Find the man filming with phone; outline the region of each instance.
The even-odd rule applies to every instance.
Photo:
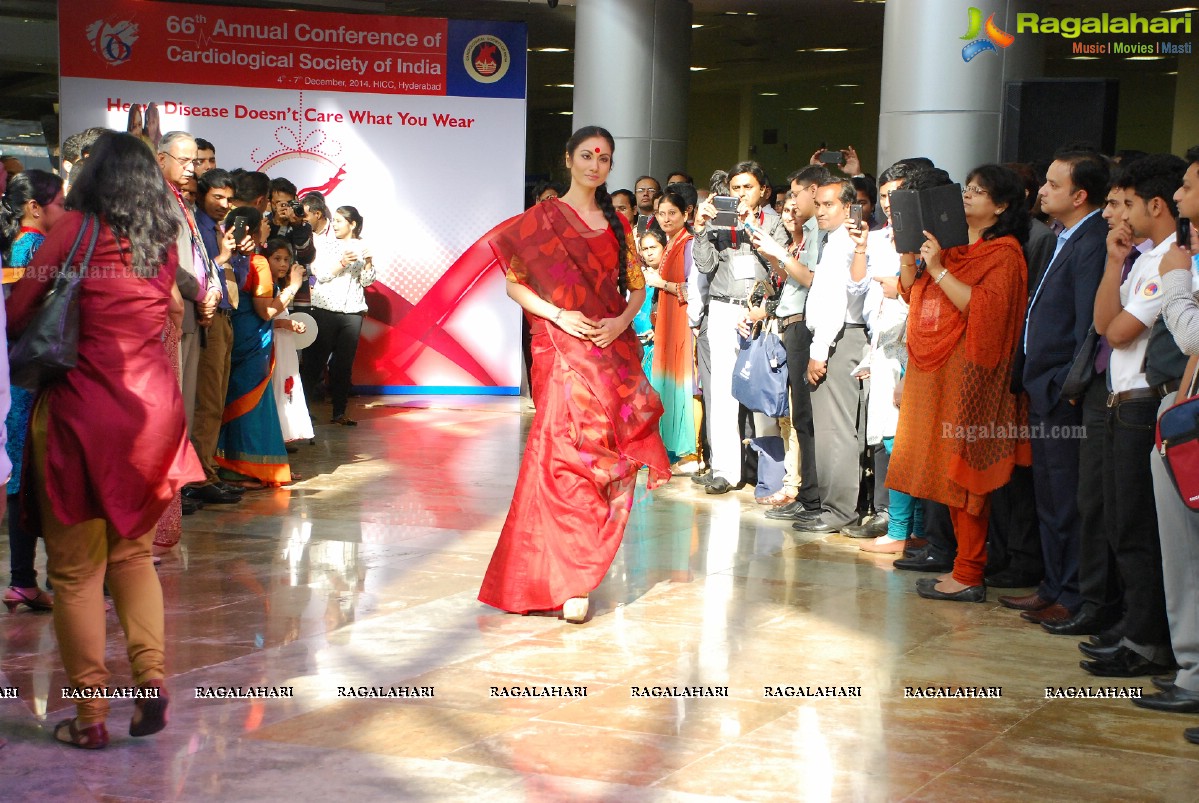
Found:
[[[711,495],[724,493],[741,483],[742,453],[738,403],[732,394],[733,372],[739,348],[737,325],[746,316],[749,296],[756,282],[768,280],[771,270],[770,262],[753,245],[754,234],[763,233],[781,246],[787,245],[788,235],[781,219],[773,209],[764,205],[766,189],[769,183],[762,168],[756,162],[742,162],[730,170],[728,180],[730,196],[737,199],[736,211],[731,216],[726,212],[718,223],[717,196],[711,196],[698,206],[695,226],[694,259],[699,272],[710,277],[708,316],[708,335],[711,352],[711,387],[706,389],[709,438],[711,445],[710,472],[695,478]]]
[[[853,145],[843,149],[834,150],[823,147],[814,152],[810,160],[810,165],[820,165],[829,169],[836,168],[851,178],[864,175],[861,169],[860,160]]]

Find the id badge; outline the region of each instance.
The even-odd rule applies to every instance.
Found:
[[[731,259],[731,263],[733,274],[733,278],[739,280],[755,280],[758,266],[758,259],[752,254],[734,254]]]

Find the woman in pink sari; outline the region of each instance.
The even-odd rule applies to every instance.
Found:
[[[490,243],[508,275],[508,295],[520,304],[531,322],[533,362],[530,381],[536,409],[513,501],[479,594],[482,602],[512,612],[561,609],[567,621],[582,622],[588,613],[587,594],[602,581],[620,545],[631,506],[639,467],[649,465],[649,489],[669,480],[668,460],[657,428],[663,407],[641,368],[641,346],[630,325],[644,298],[644,281],[636,259],[627,222],[615,212],[604,183],[611,169],[614,144],[611,135],[599,126],[577,130],[566,145],[566,163],[573,181],[565,196],[540,202],[502,229]]]

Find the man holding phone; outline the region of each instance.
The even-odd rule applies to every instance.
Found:
[[[697,210],[693,256],[698,272],[710,276],[707,330],[711,354],[711,388],[705,388],[709,439],[711,444],[710,473],[702,483],[710,494],[723,494],[741,483],[742,447],[738,423],[740,406],[732,394],[732,376],[739,348],[737,325],[745,317],[750,292],[756,282],[768,280],[771,268],[767,258],[754,247],[752,239],[759,231],[780,245],[787,244],[788,236],[782,221],[772,208],[764,206],[765,190],[769,183],[762,168],[756,162],[742,162],[729,171],[729,195],[738,199],[735,227],[731,230],[716,229],[712,224],[718,213],[712,197],[700,204]]]
[[[1161,546],[1165,601],[1174,658],[1179,667],[1171,687],[1134,701],[1140,707],[1180,713],[1199,713],[1199,585],[1193,581],[1199,571],[1199,512],[1188,508],[1174,487],[1161,454],[1153,454],[1150,459]],[[1159,415],[1184,397],[1189,392],[1197,366],[1199,350],[1199,307],[1194,294],[1199,278],[1199,238],[1190,222],[1199,220],[1199,145],[1186,152],[1187,167],[1181,185],[1174,196],[1180,218],[1189,224],[1179,226],[1178,234],[1185,236],[1168,249],[1162,260],[1159,271],[1162,287],[1162,316],[1182,351],[1191,356],[1179,392],[1165,395],[1159,408]],[[1193,727],[1184,731],[1186,740],[1199,745],[1199,728]]]
[[[811,385],[818,479],[823,510],[819,517],[797,520],[792,527],[807,532],[828,533],[856,520],[860,483],[860,456],[864,448],[864,431],[860,426],[868,392],[868,384],[854,376],[867,346],[864,299],[869,286],[867,248],[868,225],[861,219],[861,207],[851,220],[851,206],[856,206],[856,192],[850,180],[832,179],[818,188],[815,197],[817,224],[825,243],[805,305],[806,324],[812,335],[806,381]]]

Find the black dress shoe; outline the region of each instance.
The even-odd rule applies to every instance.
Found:
[[[691,476],[691,482],[692,482],[698,485],[705,486],[711,483],[715,479],[715,475],[709,470],[699,473],[698,473]]]
[[[1133,703],[1139,707],[1151,710],[1176,713],[1199,713],[1199,693],[1186,690],[1173,685],[1169,690],[1133,699]]]
[[[182,493],[184,497],[207,504],[233,504],[241,501],[241,496],[224,492],[214,484],[209,484],[201,486],[185,488]]]
[[[1080,661],[1080,667],[1093,675],[1101,677],[1121,677],[1125,678],[1149,675],[1162,674],[1169,671],[1171,667],[1153,662],[1145,658],[1138,653],[1128,648],[1121,647],[1110,660]]]
[[[1111,630],[1108,630],[1096,635],[1091,636],[1088,642],[1094,646],[1109,646],[1120,643],[1122,635]]]
[[[1199,745],[1199,727],[1185,729],[1183,732],[1184,739],[1193,744]]]
[[[1105,629],[1107,622],[1104,618],[1097,614],[1084,608],[1080,610],[1069,619],[1063,622],[1058,623],[1042,622],[1042,627],[1048,632],[1055,635],[1097,635]]]
[[[935,587],[939,581],[937,578],[922,578],[916,582],[916,589],[919,596],[928,599],[967,602],[985,603],[987,599],[987,590],[985,585],[974,586],[965,588],[957,592],[949,593],[940,591]]]
[[[1175,675],[1165,675],[1151,678],[1151,681],[1154,687],[1161,691],[1167,691],[1175,688]]]
[[[889,513],[883,511],[864,518],[860,523],[847,525],[841,528],[841,535],[852,538],[874,538],[887,534],[889,526]]]
[[[791,524],[792,528],[801,532],[822,534],[827,533],[834,533],[839,531],[839,527],[831,524],[821,516],[800,518]]]
[[[952,570],[952,563],[945,560],[933,553],[930,548],[925,547],[911,556],[898,559],[891,564],[897,569],[909,571],[945,573]]]
[[[1023,588],[1036,587],[1041,583],[1042,576],[1009,568],[985,575],[985,580],[988,585],[1000,588]]]
[[[290,454],[298,453],[299,447],[289,443],[290,444],[285,444],[285,451]]]
[[[796,500],[781,506],[771,508],[765,511],[766,518],[778,520],[794,520],[800,515],[804,513],[805,509],[800,501]]]
[[[734,489],[734,486],[722,477],[717,476],[710,482],[705,485],[705,493],[710,494],[723,494]]]
[[[222,491],[226,493],[235,495],[240,497],[246,493],[246,489],[226,482],[218,481],[213,484]]]
[[[1087,642],[1082,642],[1078,644],[1078,649],[1085,655],[1090,658],[1101,661],[1105,661],[1112,660],[1120,650],[1128,649],[1121,646],[1118,642],[1114,644],[1101,646],[1093,645]]]
[[[181,501],[182,507],[182,516],[192,515],[202,508],[203,505],[191,499],[185,498]]]

